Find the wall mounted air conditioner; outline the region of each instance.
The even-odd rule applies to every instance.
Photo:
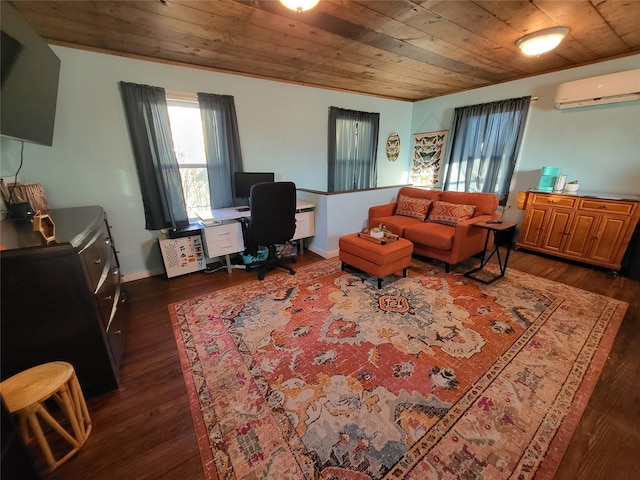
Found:
[[[565,109],[596,105],[622,102],[640,99],[640,68],[611,74],[604,75],[563,83],[558,86],[554,103],[556,109]]]

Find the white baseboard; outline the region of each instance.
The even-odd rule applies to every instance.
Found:
[[[157,271],[145,270],[137,272],[130,273],[123,276],[123,282],[125,283],[154,276],[160,275],[165,273],[163,268]]]
[[[306,249],[318,255],[328,259],[329,258],[337,257],[339,255],[339,251],[338,250],[332,251],[325,251],[317,248],[312,245],[311,245]]]

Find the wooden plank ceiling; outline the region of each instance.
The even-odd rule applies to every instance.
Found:
[[[640,0],[501,1],[397,0],[321,0],[318,6],[307,12],[299,13],[288,10],[276,0],[207,0],[47,1],[13,0],[13,4],[44,38],[50,43],[172,63],[189,65],[261,78],[409,101],[420,100],[640,52]],[[555,51],[536,57],[525,57],[515,45],[516,39],[528,33],[555,26],[570,27],[570,33]]]

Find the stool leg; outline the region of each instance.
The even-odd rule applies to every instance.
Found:
[[[26,444],[30,443],[30,439],[31,441],[28,425],[27,418],[25,415],[20,415],[19,418],[19,432],[23,439],[25,444]]]
[[[43,419],[71,445],[75,448],[79,445],[79,442],[64,429],[41,405],[39,405],[37,411]]]
[[[86,426],[85,419],[82,412],[78,399],[74,392],[73,385],[70,385],[70,397],[72,408],[77,419],[78,426],[80,431],[80,437],[77,439],[82,442],[86,434]]]
[[[56,395],[54,395],[54,398],[60,407],[65,413],[71,424],[72,429],[76,439],[80,443],[83,439],[84,435],[79,424],[75,409],[71,401],[69,387],[67,383],[61,387]]]
[[[71,393],[75,406],[77,414],[85,440],[91,430],[91,421],[86,403],[79,383],[77,377],[74,373],[70,381]]]
[[[28,414],[27,419],[35,438],[43,453],[45,457],[47,463],[51,468],[56,462],[40,425],[36,418],[36,411],[33,412]]]
[[[381,289],[382,283],[382,278],[377,278],[377,285],[378,289]]]

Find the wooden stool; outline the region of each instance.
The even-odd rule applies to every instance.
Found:
[[[349,265],[376,277],[378,288],[381,288],[383,277],[390,275],[395,272],[402,271],[403,276],[406,277],[407,269],[411,263],[413,244],[408,240],[401,238],[383,245],[366,238],[361,238],[357,232],[339,237],[339,258],[342,263],[342,267]]]
[[[26,445],[34,441],[38,444],[46,462],[44,473],[49,473],[67,460],[83,446],[91,431],[91,422],[82,392],[72,365],[65,362],[52,362],[28,369],[11,377],[0,383],[0,392],[10,413],[18,416],[20,433]],[[52,428],[72,447],[61,459],[55,459],[46,436],[51,431],[47,426]],[[69,425],[65,428],[50,414],[44,402],[51,398],[56,402]],[[43,426],[49,431],[44,431]]]

